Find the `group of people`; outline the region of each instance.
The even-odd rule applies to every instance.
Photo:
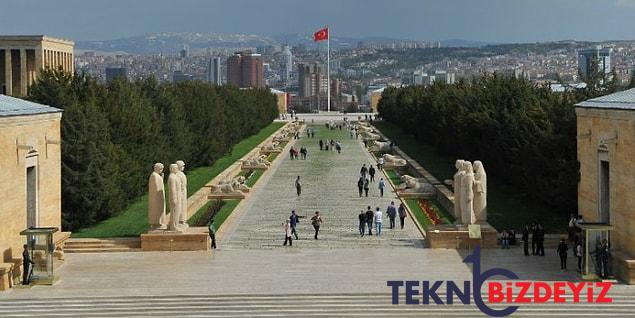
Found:
[[[305,216],[301,216],[297,214],[295,210],[292,210],[290,217],[282,224],[285,234],[285,238],[283,246],[287,246],[287,244],[292,247],[293,236],[296,240],[299,239],[297,229],[298,224],[302,218],[305,218]],[[316,211],[314,215],[310,220],[315,232],[314,235],[314,239],[318,240],[319,231],[323,221],[322,217],[319,211]]]
[[[370,187],[370,183],[375,181],[375,175],[377,171],[372,165],[366,168],[366,164],[363,164],[360,170],[360,175],[357,182],[358,192],[360,198],[364,194],[367,198],[369,191]],[[378,185],[379,192],[381,197],[383,197],[385,188],[386,188],[386,183],[384,179],[380,178]]]
[[[300,157],[301,155],[302,160],[306,160],[308,153],[307,148],[303,146],[298,150],[297,148],[293,147],[291,147],[289,151],[291,160],[298,160]]]
[[[342,149],[342,145],[341,141],[329,140],[328,139],[325,143],[321,138],[318,143],[321,151],[326,149],[326,151],[331,150],[331,151],[336,150],[340,154]]]
[[[359,233],[362,238],[366,232],[366,227],[368,230],[368,235],[372,235],[373,223],[375,228],[375,232],[377,236],[381,235],[383,222],[383,213],[379,207],[376,207],[375,211],[372,211],[371,206],[367,206],[367,211],[361,210],[358,216],[359,226]],[[396,227],[395,223],[396,217],[399,217],[401,229],[403,229],[407,215],[406,209],[403,203],[400,204],[399,208],[396,208],[393,200],[386,210],[386,214],[389,220],[389,228],[393,229]]]
[[[529,243],[531,239],[532,255],[545,256],[544,249],[544,238],[545,234],[543,226],[539,222],[534,222],[534,223],[526,225],[523,231],[522,236],[524,255],[529,257]]]
[[[315,131],[311,128],[307,128],[306,130],[307,138],[314,138],[315,136]]]

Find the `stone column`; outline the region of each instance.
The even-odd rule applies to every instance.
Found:
[[[28,81],[28,77],[27,58],[26,49],[20,49],[20,96],[26,96],[27,94]]]
[[[71,65],[70,63],[71,74],[74,74],[74,52],[69,53],[70,55],[70,61]]]
[[[6,95],[12,95],[12,89],[13,85],[12,76],[12,67],[11,50],[12,49],[8,48],[6,49],[5,50],[5,73],[4,75],[5,79]]]
[[[37,79],[37,77],[41,69],[43,69],[43,51],[41,48],[37,48],[35,51],[35,62],[34,60],[35,67],[34,72],[34,76],[33,80],[36,81]]]

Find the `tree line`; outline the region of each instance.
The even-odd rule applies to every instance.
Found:
[[[214,86],[198,81],[188,81],[176,84],[158,82],[152,78],[136,81],[116,80],[106,85],[98,83],[96,79],[82,74],[71,75],[60,71],[44,71],[29,91],[29,98],[33,101],[64,109],[61,123],[62,153],[62,210],[63,228],[71,231],[103,220],[122,210],[133,200],[147,192],[147,179],[155,162],[169,164],[184,159],[189,169],[209,165],[226,153],[238,142],[265,127],[277,116],[276,97],[264,89],[242,90],[232,86]],[[167,175],[169,169],[167,164],[163,172]]]
[[[612,82],[601,88],[591,84],[587,90],[560,93],[552,92],[548,86],[540,86],[523,79],[504,77],[495,74],[468,81],[460,81],[454,84],[436,83],[430,86],[411,86],[400,88],[386,88],[378,105],[379,113],[384,119],[401,127],[404,131],[413,135],[423,143],[433,146],[437,152],[465,159],[479,159],[483,162],[488,173],[525,194],[529,200],[537,200],[567,213],[577,213],[577,184],[579,178],[576,143],[576,119],[574,104],[585,99],[612,92],[617,89]]]

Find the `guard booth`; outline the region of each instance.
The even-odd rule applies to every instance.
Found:
[[[21,231],[20,234],[26,236],[26,242],[28,251],[33,262],[31,266],[31,273],[29,273],[31,284],[48,285],[52,285],[54,281],[54,273],[53,254],[55,250],[55,245],[53,239],[53,234],[60,230],[56,227],[42,227],[40,228],[31,228]]]
[[[582,269],[582,280],[600,280],[602,271],[601,254],[601,248],[604,241],[607,241],[610,249],[610,231],[613,230],[613,226],[605,223],[581,223],[577,225],[582,231],[583,264]],[[613,275],[611,258],[609,258],[606,270],[609,275]]]

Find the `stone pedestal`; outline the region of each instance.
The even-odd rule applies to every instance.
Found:
[[[635,258],[631,257],[625,253],[618,251],[612,252],[613,262],[613,270],[616,277],[622,281],[630,285],[635,284]]]
[[[467,225],[432,225],[427,227],[426,232],[426,243],[428,247],[433,248],[464,249],[472,248],[479,245],[482,248],[498,248],[497,240],[498,238],[498,232],[490,225],[486,223],[481,223],[481,239],[471,239],[469,236]]]
[[[189,227],[185,233],[180,233],[169,231],[155,230],[157,231],[151,231],[146,234],[141,234],[141,247],[142,251],[191,251],[208,250],[210,247],[208,229],[204,227]]]

